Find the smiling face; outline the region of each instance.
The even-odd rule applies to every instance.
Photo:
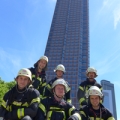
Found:
[[[99,96],[97,95],[90,95],[90,103],[92,104],[93,108],[95,108],[99,107],[100,101],[101,100]]]
[[[19,89],[23,89],[29,85],[30,84],[30,80],[29,77],[28,77],[21,75],[16,78],[16,79],[18,86]]]
[[[41,59],[38,63],[38,70],[41,70],[45,68],[47,64],[47,61],[43,59]]]

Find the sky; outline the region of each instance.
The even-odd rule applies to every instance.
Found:
[[[18,70],[24,67],[32,67],[35,62],[44,54],[45,49],[49,32],[54,11],[56,0],[0,0],[0,76],[3,80],[8,81],[12,81],[16,77]],[[120,86],[120,81],[119,83],[120,75],[120,69],[119,71],[120,65],[120,0],[89,0],[89,29],[90,51],[90,65],[96,68],[98,72],[98,77],[96,78],[99,83],[103,79],[108,80],[114,84],[115,89],[116,103],[118,120],[120,120],[120,106],[119,102],[120,98],[119,92]]]

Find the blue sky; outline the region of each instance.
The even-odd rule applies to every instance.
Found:
[[[0,0],[0,76],[3,80],[8,81],[13,80],[17,73],[20,68],[33,66],[33,63],[37,61],[44,53],[45,48],[52,19],[55,6],[56,0]],[[90,66],[95,67],[98,71],[98,75],[97,79],[100,83],[100,80],[105,79],[111,81],[115,86],[116,103],[117,109],[117,113],[120,113],[120,106],[119,102],[120,98],[119,92],[120,86],[119,78],[120,80],[120,74],[119,70],[120,66],[120,13],[120,0],[89,0],[89,15],[90,23],[89,21],[90,33]],[[120,115],[118,115],[118,120],[120,120]]]

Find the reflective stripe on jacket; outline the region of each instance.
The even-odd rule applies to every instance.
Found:
[[[107,110],[101,103],[100,105],[100,109],[98,110],[94,110],[91,105],[87,106],[87,105],[80,109],[80,113],[82,118],[82,120],[88,120],[89,117],[90,119],[91,120],[115,120],[113,116],[112,115],[109,110]]]
[[[54,98],[54,97],[51,98],[49,97],[45,98],[41,101],[41,102],[39,106],[38,112],[36,117],[37,119],[35,120],[47,120],[45,119],[50,120],[67,120],[71,115],[75,114],[76,116],[76,120],[80,120],[80,116],[79,113],[74,106],[67,102],[64,101],[66,100],[61,100],[61,102],[57,102]]]
[[[32,82],[33,87],[39,91],[40,93],[40,98],[44,97],[43,96],[44,87],[46,86],[46,76],[45,71],[43,71],[38,75],[37,76],[36,69],[37,68],[31,68],[28,70],[30,70],[32,74],[32,78],[33,84]]]
[[[2,101],[2,110],[5,110],[6,111],[5,114],[4,118],[7,120],[8,119],[17,119],[15,120],[21,119],[25,116],[28,115],[32,118],[35,117],[35,116],[37,112],[38,106],[40,102],[40,100],[39,95],[40,95],[38,91],[32,88],[28,88],[23,92],[18,92],[16,89],[16,87],[13,87],[11,90],[6,93]]]
[[[87,100],[85,96],[86,93],[91,86],[96,86],[100,88],[102,92],[102,87],[99,83],[98,84],[94,78],[94,82],[89,82],[89,80],[87,77],[86,81],[84,81],[80,84],[78,89],[77,96],[80,106],[80,108],[85,105],[87,105]]]

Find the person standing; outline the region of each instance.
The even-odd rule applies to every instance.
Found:
[[[96,86],[100,88],[102,91],[102,86],[98,83],[97,82],[95,78],[99,75],[97,75],[97,70],[95,68],[91,67],[89,67],[86,71],[86,73],[87,79],[80,84],[78,89],[77,96],[80,106],[80,108],[85,105],[87,105],[87,103],[85,95],[88,90],[91,86]]]
[[[32,83],[33,87],[39,91],[40,93],[40,98],[44,97],[43,96],[43,92],[44,88],[46,85],[46,73],[48,61],[48,57],[46,56],[41,56],[39,60],[33,65],[35,66],[28,69],[31,71],[32,75]]]

